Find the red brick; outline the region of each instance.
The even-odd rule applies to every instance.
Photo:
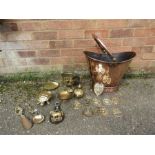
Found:
[[[143,59],[150,60],[155,60],[155,53],[153,52],[149,52],[151,53],[143,53]]]
[[[43,23],[43,26],[45,30],[52,30],[67,29],[71,29],[72,27],[72,21],[70,20],[49,20],[51,21],[47,21]]]
[[[108,48],[112,46],[122,46],[122,39],[120,38],[111,38],[109,39],[101,39],[101,40],[107,47]]]
[[[33,35],[34,40],[56,40],[57,38],[57,32],[35,32],[31,35]]]
[[[72,20],[72,29],[95,29],[96,27],[96,20]]]
[[[71,65],[73,62],[73,57],[54,57],[56,58],[51,58],[51,63],[52,65],[59,64],[66,64],[64,65],[69,64]]]
[[[9,22],[11,23],[4,23],[4,24],[6,31],[18,31],[18,27],[17,23],[13,23]]]
[[[90,51],[100,53],[101,51],[101,50],[96,44],[96,47],[87,47],[82,51]]]
[[[14,67],[21,66],[26,66],[27,64],[27,62],[25,58],[14,58],[10,59],[5,59],[5,66],[13,66],[11,67],[16,66]]]
[[[20,23],[18,24],[19,30],[24,31],[35,31],[42,30],[43,29],[42,24],[42,22],[22,22],[24,23]]]
[[[0,35],[0,41],[6,41],[6,35],[5,37],[4,33],[1,32]]]
[[[123,46],[136,46],[134,47],[140,46],[144,46],[146,43],[146,38],[127,38],[123,40]]]
[[[97,20],[97,24],[96,27],[99,28],[115,28],[124,27],[128,27],[128,20],[113,19],[108,19],[110,20]]]
[[[61,30],[63,31],[59,31],[59,37],[57,38],[62,39],[67,39],[70,38],[68,39],[72,38],[76,39],[77,38],[84,38],[84,31],[82,30]]]
[[[6,33],[4,34],[6,38],[6,41],[12,41],[25,40],[32,40],[31,33],[29,32],[22,32],[16,31],[18,32],[12,32]]]
[[[60,56],[60,51],[58,50],[42,50],[38,51],[38,56],[41,57],[56,57]]]
[[[85,38],[92,38],[92,34],[96,34],[98,37],[103,38],[107,38],[108,36],[109,31],[107,30],[86,30],[85,33]]]
[[[3,58],[0,58],[0,67],[6,66],[5,65],[5,63]]]
[[[121,52],[127,51],[131,51],[131,46],[113,46],[109,47],[109,49],[112,53]]]
[[[155,28],[155,19],[151,19],[153,20],[150,20],[150,27],[151,27]]]
[[[112,30],[110,33],[110,37],[114,38],[118,38],[131,37],[133,36],[133,30],[131,29],[115,29],[117,30]]]
[[[14,62],[16,65],[21,66],[26,66],[27,64],[27,63],[26,59],[15,59]]]
[[[134,60],[133,58],[132,63],[130,63],[130,67],[134,69],[135,70],[142,70],[146,68],[146,67],[150,65],[150,62],[149,61],[139,60],[137,61],[135,58]]]
[[[149,53],[153,51],[153,46],[144,46],[146,47],[141,47],[141,52],[144,53]]]
[[[77,48],[86,47],[94,47],[96,43],[95,42],[94,40],[74,40],[74,47],[79,47]]]
[[[19,51],[17,52],[20,57],[22,58],[31,57],[35,57],[36,56],[36,52],[34,51]]]
[[[50,41],[49,46],[50,44],[50,48],[55,48],[53,49],[60,48],[69,48],[73,47],[73,43],[72,40],[64,40],[60,41]]]
[[[141,49],[143,48],[140,47],[132,47],[132,51],[136,52],[136,57],[134,59],[138,61],[142,58],[142,53]]]
[[[146,39],[146,45],[155,45],[155,37],[150,37]]]
[[[74,63],[86,63],[86,58],[83,54],[83,56],[74,57]]]
[[[151,29],[135,29],[134,36],[137,37],[144,37],[155,36],[155,29],[153,28]]]
[[[34,58],[36,59],[32,59],[29,61],[30,65],[49,65],[50,64],[50,60],[47,58]]]
[[[61,56],[78,56],[82,54],[83,54],[83,49],[61,49]]]
[[[131,19],[133,20],[129,20],[129,27],[149,27],[151,22],[149,21],[151,20],[145,19]]]
[[[49,42],[47,41],[16,41],[12,42],[0,42],[0,45],[1,49],[7,49],[5,50],[12,49],[17,49],[15,50],[22,49],[42,49],[49,48]]]

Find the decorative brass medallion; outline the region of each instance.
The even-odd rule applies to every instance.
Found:
[[[102,64],[98,64],[95,68],[96,72],[104,74],[105,73],[105,69],[104,69]]]
[[[104,90],[104,84],[102,83],[95,83],[94,86],[94,91],[97,96],[98,96],[102,94]]]

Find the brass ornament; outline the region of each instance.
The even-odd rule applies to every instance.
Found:
[[[112,108],[114,109],[111,111],[113,111],[113,115],[116,117],[121,117],[122,115],[122,111],[121,113],[120,109],[116,108]]]
[[[73,109],[77,110],[83,107],[83,106],[80,102],[76,100],[73,105]]]
[[[111,100],[114,105],[118,105],[119,103],[119,99],[117,97],[113,97]]]
[[[74,86],[78,86],[76,85],[80,84],[81,78],[76,74],[69,72],[65,72],[61,74],[62,78],[62,81],[64,85],[69,87]]]
[[[84,93],[84,91],[80,88],[76,88],[74,91],[74,93],[75,97],[79,98],[83,97]]]
[[[90,117],[94,115],[94,112],[92,108],[90,107],[86,107],[82,112],[83,115],[87,117]]]
[[[53,90],[59,87],[59,83],[55,82],[47,82],[49,83],[45,84],[44,89],[47,90]]]
[[[51,91],[44,91],[40,93],[38,99],[38,103],[36,103],[42,106],[44,106],[46,104],[50,104],[50,100],[52,99],[53,95]]]
[[[109,106],[112,105],[112,103],[110,99],[106,98],[105,98],[102,100],[104,104],[105,105]]]
[[[24,115],[21,115],[20,117],[20,121],[23,127],[23,128],[27,129],[31,129],[33,125],[31,121]]]
[[[103,116],[107,116],[108,114],[108,112],[106,108],[104,107],[98,107],[97,112],[99,115]]]
[[[72,98],[73,96],[73,90],[71,89],[67,90],[64,90],[60,92],[59,91],[58,98],[61,100],[67,100]]]
[[[104,69],[102,64],[97,64],[99,65],[96,65],[95,69],[97,73],[99,73],[104,74],[105,72],[105,67]]]
[[[54,124],[57,124],[63,121],[64,119],[64,112],[62,111],[59,103],[55,103],[55,106],[53,111],[50,111],[50,122]]]
[[[104,84],[110,84],[111,83],[111,79],[108,74],[105,74],[104,76],[103,74],[102,81]]]
[[[15,111],[16,115],[21,116],[23,113],[23,108],[19,106],[17,106],[16,108],[15,106]]]
[[[104,90],[104,84],[102,83],[95,83],[94,86],[94,91],[97,96],[98,96],[102,94]]]
[[[34,124],[39,124],[43,122],[45,120],[45,116],[41,114],[36,114],[38,115],[33,116],[32,120]]]

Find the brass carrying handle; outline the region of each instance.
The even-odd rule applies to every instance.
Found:
[[[114,61],[116,61],[116,58],[114,57],[113,56],[109,51],[106,46],[99,38],[97,38],[99,37],[94,34],[92,34],[93,39],[94,39],[100,48],[102,52],[106,54]]]

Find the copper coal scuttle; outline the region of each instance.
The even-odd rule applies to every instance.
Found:
[[[122,78],[124,74],[127,70],[129,65],[132,60],[136,55],[136,53],[132,51],[123,52],[117,53],[113,53],[111,54],[107,48],[96,35],[93,34],[93,37],[96,42],[100,48],[102,52],[101,54],[88,51],[84,51],[84,55],[85,54],[89,64],[90,72],[92,80],[93,88],[94,91],[97,96],[103,93],[104,92],[112,92],[117,90],[119,85],[119,83]]]

